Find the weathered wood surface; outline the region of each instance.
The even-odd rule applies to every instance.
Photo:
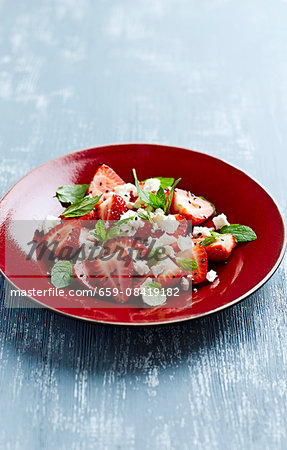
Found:
[[[144,141],[165,143],[194,148],[223,158],[250,172],[268,188],[286,212],[287,72],[287,1],[169,0],[110,1],[66,0],[0,0],[0,49],[0,187],[2,194],[26,172],[52,157],[77,149],[111,142]],[[8,309],[1,305],[0,368],[0,395],[1,411],[0,448],[11,449],[115,449],[286,449],[287,396],[286,259],[273,278],[259,291],[233,308],[204,319],[176,325],[137,329],[87,324],[66,318],[42,309]],[[5,282],[1,277],[1,292],[4,299]]]

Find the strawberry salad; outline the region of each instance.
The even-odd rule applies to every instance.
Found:
[[[90,184],[65,185],[57,189],[56,196],[65,209],[59,217],[47,216],[37,234],[37,255],[42,257],[45,248],[51,256],[48,271],[51,282],[56,288],[64,288],[79,283],[98,295],[113,299],[119,303],[127,303],[131,297],[140,299],[140,304],[152,307],[162,305],[168,302],[168,297],[179,295],[180,291],[196,290],[202,285],[218,280],[218,275],[212,264],[228,260],[237,243],[251,241],[257,238],[255,232],[248,226],[229,223],[225,213],[217,214],[214,205],[207,200],[179,187],[181,179],[157,177],[139,181],[135,169],[133,169],[134,183],[127,183],[111,168],[104,164],[98,164],[94,177]]]

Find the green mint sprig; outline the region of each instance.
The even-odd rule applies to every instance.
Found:
[[[65,211],[61,215],[67,218],[78,217],[84,216],[93,210],[95,206],[101,198],[102,194],[101,195],[93,197],[86,197],[74,203],[65,209]]]
[[[57,288],[64,288],[68,286],[73,278],[73,264],[69,261],[57,261],[52,268],[51,273],[51,283]]]
[[[58,188],[56,192],[56,195],[61,204],[72,204],[82,199],[85,195],[89,186],[88,184],[76,184],[74,185],[64,185]]]
[[[227,225],[221,228],[220,231],[221,234],[225,234],[229,233],[233,234],[236,242],[249,242],[257,239],[257,236],[255,232],[248,226],[237,224],[230,224],[232,225]]]

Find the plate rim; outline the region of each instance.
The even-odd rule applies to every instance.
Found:
[[[187,317],[162,321],[150,322],[117,322],[101,320],[97,320],[67,313],[63,311],[54,308],[43,303],[31,296],[26,297],[44,308],[70,318],[96,324],[98,323],[102,324],[118,326],[150,326],[174,324],[202,318],[221,311],[233,306],[254,293],[264,285],[275,273],[283,259],[287,246],[287,230],[285,217],[278,203],[271,194],[260,181],[246,171],[231,163],[222,158],[217,157],[212,155],[188,148],[174,145],[146,142],[120,142],[114,143],[99,145],[78,150],[75,150],[48,160],[44,162],[28,172],[16,181],[3,195],[0,199],[0,205],[5,198],[16,185],[32,173],[48,163],[61,159],[76,153],[81,153],[105,147],[109,147],[135,145],[139,145],[154,146],[184,150],[210,157],[226,164],[237,170],[247,176],[262,188],[274,203],[282,220],[284,235],[282,247],[276,262],[272,268],[262,280],[251,289],[233,301],[207,312]],[[19,289],[10,279],[0,267],[0,272],[9,283],[17,289]]]

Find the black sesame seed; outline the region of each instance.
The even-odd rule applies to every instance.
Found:
[[[204,214],[203,217],[204,218],[206,219],[207,218]]]
[[[108,193],[109,191],[107,188],[105,192]]]
[[[103,165],[103,163],[98,163],[99,166]]]
[[[202,259],[201,262],[204,263],[205,261],[205,259]]]
[[[99,186],[102,186],[102,182],[98,183],[101,185]]]
[[[172,278],[175,278],[175,275],[173,275]]]

